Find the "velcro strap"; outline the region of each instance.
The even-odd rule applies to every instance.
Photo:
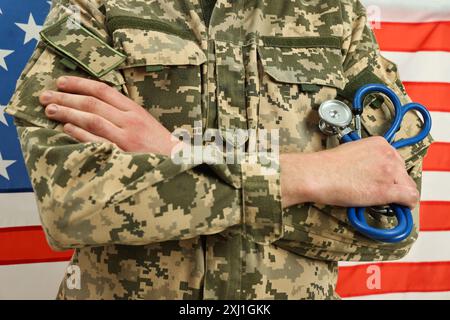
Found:
[[[353,101],[354,96],[359,88],[364,85],[372,83],[380,84],[384,84],[384,82],[370,70],[366,68],[350,80],[347,84],[344,89],[339,91],[338,94],[343,97],[349,101]]]
[[[99,78],[106,74],[118,66],[125,60],[126,56],[113,48],[80,23],[69,16],[67,16],[44,29],[40,33],[42,40],[57,52],[58,54],[63,56],[64,63],[70,61],[73,68],[72,62],[76,64],[93,76]]]

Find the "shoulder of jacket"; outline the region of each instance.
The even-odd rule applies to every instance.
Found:
[[[339,0],[341,7],[341,9],[343,12],[350,20],[351,21],[358,18],[358,17],[366,15],[366,9],[364,5],[362,4],[360,0]]]

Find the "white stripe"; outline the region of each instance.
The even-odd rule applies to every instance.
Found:
[[[422,190],[421,199],[425,201],[450,201],[450,172],[443,172],[427,171],[422,172]]]
[[[0,300],[9,299],[55,299],[60,283],[63,278],[68,262],[53,262],[49,263],[41,263],[16,265],[0,266]]]
[[[376,0],[362,0],[362,3],[366,6],[369,17],[374,17],[372,19],[390,22],[421,22],[444,21],[450,21],[450,1],[446,0]]]
[[[1,211],[0,228],[9,227],[24,226],[39,225],[41,224],[39,218],[38,211],[35,198],[34,193],[0,193],[0,205]]]
[[[450,52],[436,51],[407,52],[382,51],[382,55],[386,58],[397,64],[400,75],[400,79],[403,81],[416,82],[441,82],[450,83]]]
[[[450,112],[431,112],[432,120],[432,124],[433,122],[431,133],[436,142],[450,142]],[[450,105],[450,100],[449,103]]]
[[[420,232],[418,240],[415,242],[410,251],[403,259],[395,261],[383,261],[383,263],[396,262],[425,262],[450,261],[450,246],[443,246],[442,244],[450,243],[450,232],[445,231],[441,232]],[[372,262],[340,262],[338,266],[351,266],[358,265],[369,264]]]
[[[450,292],[422,292],[400,293],[382,294],[365,296],[361,296],[348,298],[343,298],[346,300],[450,300]]]

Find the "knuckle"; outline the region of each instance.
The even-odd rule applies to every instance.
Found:
[[[391,148],[391,147],[387,141],[382,137],[378,136],[374,136],[372,141],[373,145],[371,147],[378,156],[386,156],[386,154]]]
[[[90,116],[86,122],[86,129],[90,132],[101,132],[103,129],[103,123],[101,120],[94,116],[91,117]]]
[[[371,141],[376,149],[383,150],[383,149],[386,145],[387,141],[381,136],[372,136],[371,138],[370,136]]]
[[[132,114],[130,114],[127,118],[127,120],[126,120],[129,126],[135,128],[139,127],[141,124],[141,118],[139,116]]]
[[[394,167],[391,162],[387,161],[382,161],[379,168],[382,174],[383,173],[389,175],[395,174],[394,173],[395,171]]]
[[[389,161],[393,162],[392,161],[397,159],[397,153],[395,149],[388,144],[385,144],[381,149],[382,155],[385,160]]]
[[[84,105],[84,110],[88,112],[92,112],[96,109],[97,105],[97,99],[89,96],[84,98],[83,107]]]
[[[52,95],[52,101],[55,103],[62,105],[66,104],[67,98],[67,94],[66,94],[62,92],[53,92]]]
[[[411,188],[411,197],[414,201],[415,202],[419,201],[420,199],[420,195],[419,191],[415,188]]]
[[[96,93],[97,96],[101,99],[109,95],[111,87],[105,83],[101,82],[97,82],[95,85],[94,89]]]

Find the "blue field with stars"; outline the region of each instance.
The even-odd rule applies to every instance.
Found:
[[[31,55],[39,39],[39,33],[50,8],[51,2],[42,0],[0,0],[0,81],[1,85],[0,96],[0,193],[33,191],[32,189],[22,156],[16,130],[14,126],[12,117],[4,113],[5,107],[14,92],[17,80],[20,74]]]

